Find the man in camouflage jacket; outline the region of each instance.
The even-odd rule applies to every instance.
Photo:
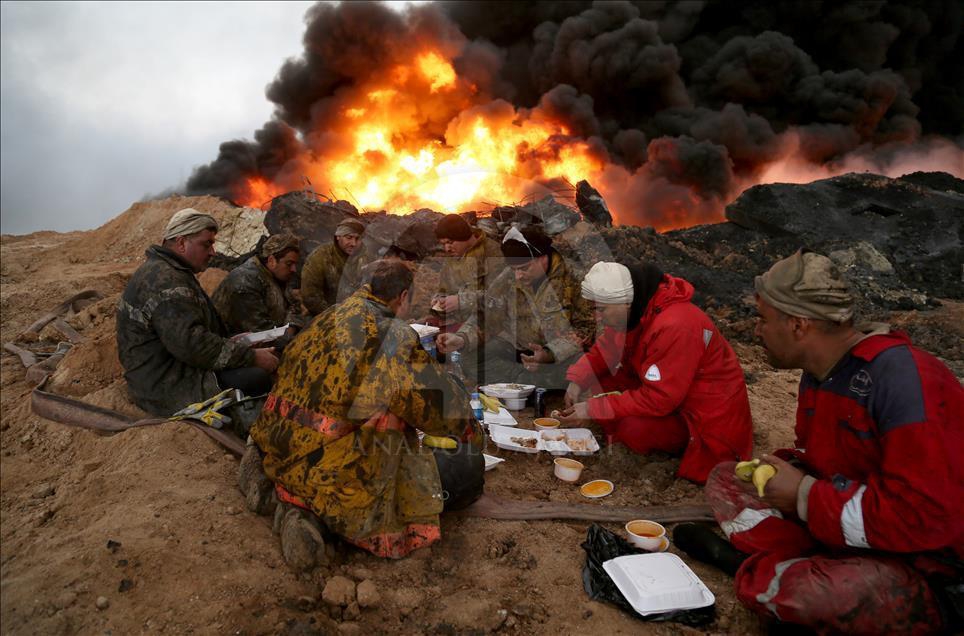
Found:
[[[328,528],[349,542],[382,557],[397,558],[440,540],[439,513],[450,504],[442,493],[449,489],[431,451],[419,443],[416,428],[430,435],[452,437],[481,446],[481,433],[469,407],[467,395],[450,379],[441,366],[422,349],[415,331],[397,317],[406,315],[412,272],[403,262],[378,261],[370,283],[314,321],[289,344],[276,383],[250,433],[264,454],[264,473],[278,485],[283,500],[311,509]],[[477,480],[481,486],[483,466],[480,451],[462,456],[465,466],[457,471],[459,482]]]
[[[364,225],[359,221],[350,218],[344,220],[337,226],[332,243],[318,247],[310,254],[303,267],[301,275],[301,290],[302,302],[311,316],[315,316],[353,293],[360,286],[359,261],[351,257],[360,244],[361,235],[364,231]]]
[[[186,406],[209,398],[225,388],[240,388],[247,393],[264,392],[270,387],[270,373],[277,367],[277,358],[266,349],[254,349],[225,337],[226,332],[210,299],[201,287],[194,273],[204,270],[214,251],[213,246],[217,223],[212,217],[189,208],[174,214],[167,227],[162,245],[151,246],[147,251],[147,261],[133,274],[119,301],[116,324],[118,353],[133,401],[141,408],[155,415],[168,416]]]
[[[435,233],[445,253],[440,273],[439,296],[435,299],[443,318],[443,325],[453,327],[452,331],[481,310],[488,285],[506,268],[499,243],[489,238],[479,229],[474,230],[460,215],[447,215],[438,222]]]
[[[297,330],[303,323],[299,308],[291,304],[285,294],[285,287],[296,271],[300,253],[298,239],[289,233],[270,236],[262,245],[259,255],[253,256],[232,271],[220,284],[211,297],[220,317],[231,334],[262,331],[289,324]]]
[[[484,314],[486,322],[484,332],[474,318],[467,321],[452,337],[442,334],[438,340],[440,351],[467,350],[483,347],[483,382],[515,382],[557,389],[568,387],[565,378],[566,370],[583,352],[585,347],[592,342],[595,326],[589,305],[581,296],[580,282],[574,279],[562,257],[551,246],[551,239],[536,228],[512,229],[506,234],[501,250],[509,267],[496,277],[485,296]]]

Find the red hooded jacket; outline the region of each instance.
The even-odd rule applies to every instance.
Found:
[[[690,437],[677,475],[703,484],[710,470],[721,461],[749,458],[752,448],[752,423],[744,375],[735,353],[706,314],[691,303],[694,288],[685,280],[665,275],[637,326],[629,332],[620,332],[607,327],[590,350],[568,369],[567,379],[590,391],[621,390],[622,394],[589,399],[589,415],[596,422],[632,416],[660,417],[675,414],[685,422]]]

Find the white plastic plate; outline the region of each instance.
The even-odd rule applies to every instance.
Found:
[[[715,601],[714,595],[688,566],[677,555],[670,553],[651,553],[623,556],[604,562],[603,567],[626,599],[641,616],[677,610],[695,609],[712,605]]]

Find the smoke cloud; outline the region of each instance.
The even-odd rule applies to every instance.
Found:
[[[306,16],[303,56],[286,62],[265,91],[276,107],[274,117],[248,140],[223,142],[215,161],[196,169],[186,185],[187,192],[230,196],[237,181],[253,177],[296,183],[307,160],[320,161],[350,143],[332,123],[359,92],[429,46],[449,56],[458,76],[457,86],[446,95],[428,96],[402,111],[408,134],[456,144],[467,133],[472,113],[489,112],[510,122],[521,117],[547,118],[563,124],[570,135],[552,139],[554,145],[581,141],[604,166],[595,183],[618,212],[618,222],[663,226],[718,219],[722,206],[750,182],[781,173],[774,165],[791,162],[797,175],[810,163],[819,177],[847,166],[883,171],[907,164],[900,152],[922,158],[933,147],[953,165],[964,158],[964,77],[961,73],[963,5],[957,1],[803,3],[795,1],[744,4],[671,0],[663,2],[439,2],[396,12],[378,3],[349,2],[314,6]],[[961,165],[943,167],[961,174]]]

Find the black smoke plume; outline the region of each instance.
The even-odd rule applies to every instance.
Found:
[[[233,183],[257,175],[269,181],[299,172],[299,159],[334,141],[326,137],[326,121],[339,106],[344,91],[395,63],[404,61],[426,41],[457,51],[455,69],[478,88],[476,107],[501,98],[517,108],[538,108],[565,123],[574,137],[586,140],[618,168],[603,178],[625,192],[623,223],[653,223],[659,202],[689,200],[690,213],[717,209],[738,187],[785,151],[790,131],[797,155],[815,163],[835,162],[853,153],[873,163],[873,156],[892,157],[896,148],[918,145],[937,135],[959,148],[964,146],[964,64],[961,35],[964,6],[959,0],[815,2],[784,1],[713,2],[671,0],[634,2],[439,2],[396,12],[379,3],[353,2],[315,5],[307,13],[303,55],[287,61],[265,91],[275,106],[274,118],[254,134],[254,140],[224,142],[215,161],[196,169],[185,187],[189,194],[211,193],[230,197]],[[442,140],[448,121],[434,119],[427,106],[423,124]]]

